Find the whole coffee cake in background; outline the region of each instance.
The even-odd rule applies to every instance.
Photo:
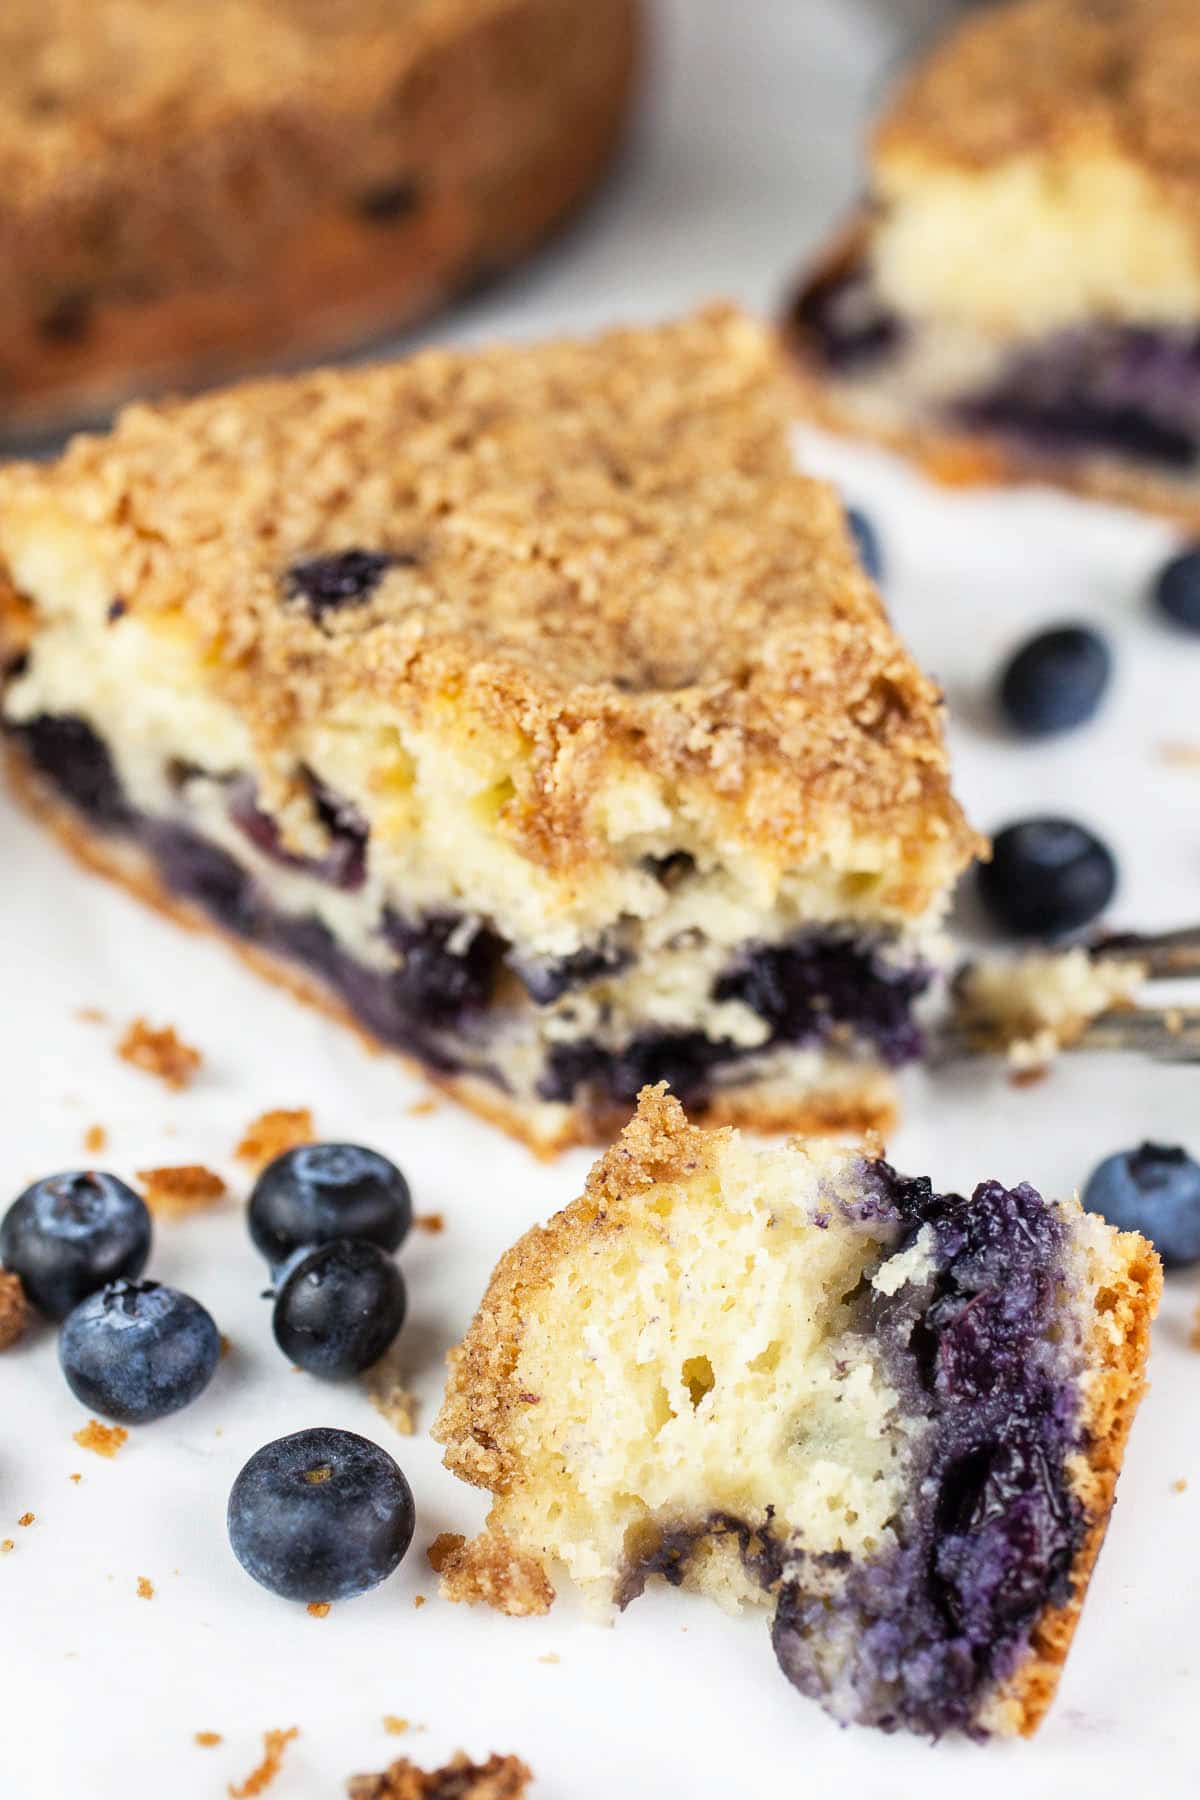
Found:
[[[934,474],[955,483],[1042,479],[1200,525],[1200,146],[1194,101],[1200,77],[1200,10],[1188,0],[1020,0],[980,9],[959,25],[903,85],[874,134],[866,205],[808,277],[786,321],[807,411],[825,425],[880,440],[918,456]]]
[[[934,974],[939,923],[955,879],[976,846],[950,793],[937,692],[902,649],[854,552],[836,493],[794,471],[786,433],[788,389],[767,332],[719,307],[673,325],[539,347],[424,354],[405,364],[264,383],[181,404],[128,410],[110,437],[78,438],[56,466],[16,465],[0,475],[0,607],[7,658],[0,713],[19,787],[84,858],[187,920],[215,922],[264,969],[410,1056],[465,1101],[543,1150],[612,1133],[646,1082],[661,1080],[711,1118],[809,1130],[886,1127],[894,1110],[890,1070],[922,1052],[914,1005]]]
[[[590,1175],[584,1197],[523,1237],[501,1261],[452,1367],[436,1432],[451,1470],[494,1496],[484,1535],[455,1557],[442,1584],[451,1598],[498,1597],[504,1610],[546,1610],[564,1573],[603,1616],[628,1605],[656,1575],[734,1608],[769,1607],[774,1651],[785,1676],[842,1722],[982,1737],[1033,1732],[1052,1700],[1109,1518],[1128,1431],[1138,1402],[1162,1274],[1150,1244],[1029,1186],[983,1181],[969,1197],[942,1193],[859,1151],[809,1144],[754,1151],[733,1130],[700,1131],[662,1090],[642,1094],[635,1119]],[[537,1593],[541,1604],[504,1607],[505,1596]]]
[[[397,327],[531,249],[594,185],[613,150],[631,91],[637,36],[636,0],[157,0],[6,0],[0,11],[0,433],[51,426],[153,386],[195,384],[277,357],[328,353]]]

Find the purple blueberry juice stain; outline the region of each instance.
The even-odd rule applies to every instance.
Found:
[[[81,718],[42,716],[12,731],[39,772],[100,831],[122,831],[145,845],[171,891],[199,906],[223,928],[307,968],[338,993],[354,1015],[381,1039],[450,1074],[469,1064],[500,1086],[504,1079],[482,1059],[487,1033],[482,1023],[504,980],[518,980],[539,1007],[623,971],[633,958],[615,939],[561,959],[524,960],[486,922],[447,912],[409,918],[389,909],[381,930],[398,954],[398,967],[380,970],[349,957],[317,916],[283,913],[269,903],[262,885],[236,858],[180,821],[146,816],[129,807],[105,744]],[[919,1056],[924,1041],[911,1009],[932,978],[923,965],[895,966],[869,938],[821,929],[742,952],[713,986],[716,1000],[741,1000],[768,1023],[766,1049],[846,1038],[867,1046],[890,1064]],[[538,1088],[541,1098],[571,1103],[583,1095],[603,1105],[632,1106],[641,1087],[665,1079],[684,1103],[703,1107],[721,1073],[754,1054],[728,1040],[713,1040],[698,1032],[645,1031],[616,1050],[588,1038],[554,1045]],[[308,775],[315,810],[328,832],[329,848],[320,858],[302,857],[285,848],[276,823],[259,805],[249,779],[229,783],[229,816],[263,856],[342,891],[355,891],[365,881],[368,827],[354,807]],[[177,787],[203,770],[179,768]]]

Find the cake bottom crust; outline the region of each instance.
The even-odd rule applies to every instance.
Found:
[[[288,960],[223,929],[199,907],[169,891],[148,852],[138,844],[92,830],[37,777],[18,748],[11,743],[1,747],[10,790],[24,810],[48,829],[83,866],[112,880],[158,912],[190,931],[205,931],[223,940],[251,970],[288,991],[293,997],[351,1029],[370,1052],[396,1057],[412,1072],[526,1145],[537,1156],[548,1161],[571,1147],[607,1144],[628,1120],[632,1109],[551,1102],[519,1103],[477,1075],[436,1071],[375,1036],[325,984]],[[714,1093],[705,1110],[695,1109],[706,1124],[739,1126],[755,1132],[886,1137],[896,1123],[895,1088],[888,1074],[829,1058],[829,1085],[796,1092],[777,1080]]]
[[[939,421],[882,417],[856,395],[855,384],[827,372],[811,334],[797,315],[804,293],[848,262],[864,243],[863,229],[855,224],[838,237],[817,264],[781,325],[800,415],[840,436],[872,442],[912,459],[930,480],[950,488],[1033,485],[1050,485],[1086,498],[1154,513],[1191,530],[1200,529],[1200,484],[1160,476],[1114,457],[1092,453],[1043,454],[1008,439]]]

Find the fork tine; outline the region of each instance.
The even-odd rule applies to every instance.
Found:
[[[1200,974],[1200,924],[1154,934],[1126,933],[1105,935],[1087,948],[1092,959],[1129,958],[1145,964],[1147,979],[1179,978]]]

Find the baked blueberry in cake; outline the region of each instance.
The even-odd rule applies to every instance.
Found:
[[[606,168],[628,108],[637,57],[637,0],[196,0],[5,0],[0,9],[0,432],[50,427],[154,386],[195,384],[284,355],[327,353],[400,326],[524,255],[588,194]]]
[[[974,10],[902,85],[873,136],[866,204],[808,278],[787,322],[807,410],[823,423],[904,448],[949,482],[1043,479],[1200,525],[1200,165],[1193,100],[1200,75],[1200,11],[1188,0],[1017,0]]]
[[[0,713],[19,787],[85,858],[190,921],[205,918],[308,997],[319,999],[541,1149],[609,1133],[653,1080],[720,1119],[807,1129],[884,1126],[892,1113],[892,1070],[922,1050],[915,1005],[932,978],[941,912],[975,844],[950,793],[937,692],[902,648],[853,549],[836,494],[794,472],[786,436],[787,390],[768,333],[731,310],[714,309],[673,325],[539,347],[424,354],[405,364],[277,381],[123,415],[111,436],[78,438],[57,464],[0,472],[0,589],[8,662]]]
[[[1033,1732],[1051,1701],[1101,1543],[1143,1377],[1149,1327],[1162,1280],[1149,1243],[1023,1184],[983,1181],[969,1197],[940,1192],[858,1149],[808,1143],[753,1150],[734,1130],[691,1127],[676,1101],[659,1090],[643,1094],[635,1118],[590,1175],[584,1196],[506,1253],[452,1366],[436,1431],[450,1469],[494,1496],[483,1537],[455,1554],[445,1581],[452,1598],[509,1593],[544,1611],[564,1574],[602,1615],[627,1606],[653,1576],[703,1592],[730,1608],[764,1606],[782,1673],[841,1722],[979,1737]]]

